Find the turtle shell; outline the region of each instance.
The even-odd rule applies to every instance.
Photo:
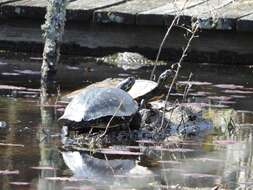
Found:
[[[135,80],[135,82],[131,89],[127,92],[135,99],[136,99],[146,95],[146,94],[150,93],[157,88],[158,84],[159,83],[150,80],[138,79],[139,80]]]
[[[114,78],[116,79],[110,78],[108,78],[102,81],[98,82],[97,82],[83,88],[76,90],[65,95],[60,99],[65,102],[70,102],[72,99],[83,91],[84,91],[88,88],[92,88],[96,87],[103,88],[111,88],[116,87],[117,84],[123,80],[125,79],[121,78]]]
[[[125,117],[134,115],[138,109],[138,105],[136,101],[126,92],[118,88],[107,88],[91,87],[83,90],[77,95],[73,98],[71,102],[67,106],[63,115],[60,119],[62,119],[77,122],[85,121],[89,121],[108,116]]]
[[[128,92],[132,97],[132,98],[136,99],[145,95],[151,92],[156,89],[157,85],[158,85],[157,82],[151,81],[152,80],[137,79],[132,87]],[[86,87],[72,92],[62,97],[62,100],[68,102],[69,102],[77,95],[88,88],[99,87],[111,88],[116,86],[117,84],[123,80],[125,80],[122,78],[109,78],[102,81],[98,82],[97,82]]]

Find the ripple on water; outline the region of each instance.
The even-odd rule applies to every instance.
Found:
[[[193,187],[191,189],[209,186],[205,189],[211,189],[215,184],[220,182],[221,175],[228,172],[231,168],[230,166],[236,166],[240,164],[241,170],[236,170],[235,175],[231,172],[231,182],[237,184],[240,180],[237,176],[243,177],[246,171],[243,166],[247,166],[246,170],[253,168],[251,162],[253,153],[251,154],[253,117],[251,111],[241,111],[239,110],[234,120],[244,122],[240,127],[242,134],[237,134],[229,138],[219,131],[215,134],[211,134],[201,140],[197,136],[197,142],[190,137],[189,141],[177,142],[175,148],[166,148],[163,143],[157,143],[153,141],[139,141],[139,144],[129,145],[126,150],[104,149],[100,151],[99,157],[106,154],[108,160],[130,158],[137,162],[139,158],[142,159],[140,163],[152,166],[152,171],[157,171],[159,176],[153,185],[166,184],[173,184],[182,186]],[[24,182],[31,183],[35,186],[38,180],[46,180],[45,184],[52,183],[63,184],[64,188],[52,188],[52,190],[61,189],[97,189],[98,183],[93,183],[93,179],[80,179],[82,183],[86,183],[91,186],[80,185],[78,179],[71,175],[62,157],[55,157],[59,151],[52,148],[58,143],[57,138],[49,137],[41,142],[39,140],[41,127],[35,126],[42,126],[51,129],[59,133],[57,119],[60,114],[54,111],[61,108],[56,105],[49,105],[42,108],[38,106],[39,99],[33,102],[31,99],[22,100],[22,98],[10,99],[6,98],[1,102],[0,126],[2,121],[6,121],[10,130],[7,135],[2,135],[0,141],[0,148],[5,151],[0,151],[1,160],[0,164],[1,168],[0,175],[5,178],[3,175],[12,175],[16,178],[6,182],[0,179],[0,183],[19,182]],[[250,98],[253,93],[252,88],[246,88],[242,85],[226,84],[228,77],[213,72],[214,77],[210,77],[203,70],[190,85],[194,85],[199,91],[191,91],[190,95],[198,96],[208,96],[203,102],[218,102],[218,105],[203,104],[203,107],[208,107],[208,111],[213,110],[216,114],[218,110],[228,110],[228,105],[224,106],[223,103],[234,103],[229,101],[236,100],[239,105],[236,109],[249,109],[244,107],[252,105]],[[15,76],[33,77],[33,75],[39,75],[38,68],[30,68],[23,70],[16,67],[12,70],[2,71],[2,79],[6,78],[6,84],[16,85],[8,79],[21,78]],[[132,71],[125,72],[121,69],[112,75],[125,77],[130,76],[135,72],[134,76],[143,77],[147,77],[150,73],[149,67],[144,70]],[[103,73],[101,68],[101,76],[98,77],[97,72],[78,79],[86,83],[90,83],[102,78],[112,77],[110,72]],[[245,77],[238,78],[238,84],[244,84],[250,87],[252,83],[252,75],[247,76],[247,81],[243,81]],[[223,111],[219,120],[217,115],[211,116],[218,120],[217,128],[223,124],[226,115]],[[96,168],[98,164],[91,165],[89,161],[80,160],[80,164],[86,164],[92,169],[93,166],[100,171],[95,174],[101,174],[101,168]],[[130,183],[136,178],[138,183],[143,176],[132,175],[128,183],[124,178],[125,184]],[[22,91],[22,87],[8,86],[0,86],[0,89],[5,88]],[[77,85],[73,83],[78,80],[69,80],[68,76],[62,76],[68,79],[61,83],[63,84],[70,83],[70,85]],[[70,65],[63,68],[74,73],[77,68]],[[251,183],[252,173],[247,173],[249,177],[248,183]],[[142,151],[147,147],[154,150],[149,152]],[[176,94],[181,102],[183,94]],[[123,186],[115,189],[127,189],[128,187]],[[41,179],[39,174],[45,174],[45,178]],[[122,168],[117,168],[113,171],[117,173]],[[117,182],[115,176],[111,175],[113,181]],[[71,162],[75,167],[78,161]],[[8,64],[0,61],[0,65]],[[213,109],[214,106],[221,107],[218,109]],[[26,188],[21,186],[12,188]],[[103,183],[98,180],[98,176],[95,176],[97,181]],[[30,130],[25,130],[28,125]],[[48,185],[41,188],[47,189]],[[6,162],[10,167],[6,168]],[[194,100],[200,101],[199,97]],[[96,65],[91,67],[96,69]],[[187,84],[187,82],[182,82],[182,84]],[[155,164],[150,164],[154,160]],[[101,177],[105,179],[106,175]],[[29,121],[33,122],[32,126]],[[109,181],[109,185],[113,184]]]

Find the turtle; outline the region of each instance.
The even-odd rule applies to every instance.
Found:
[[[162,92],[164,90],[164,86],[168,83],[168,81],[173,75],[174,71],[170,70],[172,69],[168,69],[161,73],[156,82],[151,80],[141,79],[135,80],[135,82],[128,92],[135,100],[139,101],[144,99],[144,100],[148,102],[152,100],[156,100],[162,98],[163,95]]]
[[[170,77],[173,76],[173,72],[171,69],[167,69],[162,73],[160,75],[157,81],[157,82],[151,80],[141,79],[135,79],[135,81],[132,87],[130,89],[128,84],[128,89],[125,89],[132,97],[133,98],[138,101],[144,99],[148,101],[161,93],[164,88],[165,84],[167,84]],[[86,87],[72,92],[62,97],[62,100],[66,102],[70,102],[74,97],[87,88],[98,87],[114,87],[120,84],[125,79],[121,78],[109,78],[104,80],[90,85]],[[157,100],[161,97],[156,97]],[[132,77],[131,80],[133,80]]]
[[[93,128],[106,128],[106,124],[110,121],[112,117],[116,117],[115,118],[109,127],[119,126],[115,124],[122,123],[131,123],[133,118],[138,118],[137,114],[138,110],[138,103],[124,90],[127,90],[133,85],[134,79],[132,76],[120,82],[116,87],[98,87],[94,86],[85,89],[75,96],[67,106],[63,115],[58,119],[65,121],[69,130],[72,130],[82,132],[86,132]],[[140,126],[133,121],[133,127],[137,127]]]
[[[166,62],[160,61],[155,62],[149,59],[138,53],[130,52],[119,52],[117,53],[99,58],[96,58],[97,63],[103,63],[112,65],[116,65],[116,66],[121,68],[125,70],[133,69],[134,70],[139,69],[144,66],[151,66],[155,64],[158,65],[166,65]]]
[[[105,87],[103,88],[110,87],[116,87],[120,88],[125,91],[128,91],[132,87],[135,82],[135,78],[133,77],[128,77],[127,79],[119,78],[108,78],[102,81],[94,83],[85,87],[71,92],[67,94],[62,97],[61,96],[61,101],[68,103],[76,96],[88,88],[101,87]],[[123,84],[121,88],[121,86],[122,82]]]

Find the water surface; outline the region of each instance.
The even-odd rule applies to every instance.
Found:
[[[253,128],[253,70],[250,66],[212,65],[205,63],[184,63],[179,80],[178,93],[171,96],[171,101],[176,99],[181,100],[182,96],[181,92],[191,71],[193,73],[191,89],[187,101],[192,102],[203,102],[210,105],[205,112],[206,117],[210,118],[214,124],[214,129],[204,136],[189,137],[184,141],[168,142],[160,145],[141,142],[134,146],[126,147],[130,150],[137,150],[143,154],[139,156],[105,156],[95,157],[82,151],[62,151],[61,146],[61,141],[59,137],[60,127],[57,120],[62,113],[56,106],[41,107],[38,93],[26,94],[13,93],[13,91],[1,91],[0,104],[0,134],[0,188],[5,190],[18,189],[58,190],[63,189],[119,189],[170,189],[174,187],[186,189],[210,189],[220,184],[229,189],[251,189],[253,185],[252,166],[253,150],[252,146]],[[93,59],[73,58],[66,58],[60,67],[57,77],[57,82],[63,94],[108,77],[123,77],[131,75],[142,78],[148,78],[152,67],[144,67],[140,69],[126,71],[115,66],[95,63]],[[39,89],[39,72],[41,59],[37,57],[22,56],[17,58],[4,57],[0,58],[0,85],[12,85],[30,88]],[[231,121],[238,126],[232,130],[227,129]],[[157,73],[161,72],[166,66],[158,67]],[[50,103],[54,104],[54,96]]]

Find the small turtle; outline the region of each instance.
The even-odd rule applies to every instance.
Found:
[[[125,91],[129,91],[128,92],[134,99],[139,100],[145,99],[147,101],[157,95],[160,95],[164,88],[164,86],[168,83],[168,79],[173,75],[173,71],[169,69],[163,72],[159,77],[157,81],[157,82],[149,80],[139,79],[136,80],[131,88],[128,88],[132,85],[127,85],[127,88],[125,88]],[[62,97],[62,100],[67,102],[71,101],[71,99],[81,92],[87,88],[96,87],[114,87],[120,84],[120,83],[125,80],[121,78],[109,78],[99,82],[90,85],[85,88],[80,89],[72,92]],[[133,81],[132,77],[128,79]]]
[[[136,101],[126,92],[123,90],[128,90],[134,82],[134,78],[130,77],[122,81],[118,84],[116,88],[108,87],[97,87],[95,86],[87,88],[83,90],[73,98],[66,108],[64,113],[59,120],[68,121],[68,129],[83,132],[90,130],[90,127],[99,128],[104,128],[106,127],[105,123],[110,121],[111,118],[114,117],[113,121],[117,121],[110,126],[110,127],[119,122],[122,123],[129,123],[133,118],[136,114],[138,110],[138,105]],[[99,125],[102,121],[103,125]]]
[[[150,99],[160,99],[163,95],[162,93],[166,84],[168,84],[168,80],[172,77],[174,72],[170,69],[168,69],[161,73],[160,75],[157,81],[157,82],[151,80],[147,80],[141,79],[135,80],[135,82],[131,89],[128,92],[134,99],[139,100],[145,99],[146,101],[150,101]]]

